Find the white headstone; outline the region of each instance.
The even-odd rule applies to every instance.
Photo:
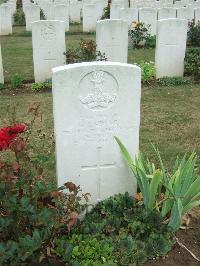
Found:
[[[146,25],[150,25],[150,31],[149,29],[151,36],[156,35],[157,19],[157,10],[153,8],[142,8],[140,9],[139,10],[139,21],[145,24]]]
[[[58,4],[60,5],[55,5],[54,10],[55,13],[53,14],[55,14],[54,19],[57,20],[64,21],[65,25],[65,31],[69,31],[69,6],[65,5]]]
[[[3,5],[1,6],[0,7],[0,35],[7,35],[12,34],[12,12],[9,6]]]
[[[44,21],[39,21],[32,23],[32,34],[33,52],[34,70],[35,82],[43,82],[48,79],[52,78],[52,68],[55,67],[60,66],[65,64],[65,58],[64,54],[65,50],[65,26],[64,22],[53,20],[55,21],[48,21],[42,20]]]
[[[176,18],[176,9],[171,7],[164,7],[166,8],[162,8],[158,9],[158,20],[164,19],[175,18]]]
[[[124,143],[134,159],[139,150],[140,101],[141,85],[141,72],[139,67],[132,65],[107,62],[92,62],[69,65],[53,69],[53,95],[54,123],[56,142],[56,152],[57,168],[58,186],[62,185],[66,182],[70,181],[81,186],[83,192],[87,192],[91,193],[91,203],[93,204],[115,194],[127,192],[134,194],[136,190],[136,180],[131,176],[127,166],[123,159],[119,148],[113,136],[119,137]]]
[[[129,27],[131,26],[129,25],[131,25],[133,21],[138,21],[138,10],[133,8],[121,8],[119,14],[119,18],[127,22]]]
[[[194,19],[194,8],[182,7],[184,8],[177,8],[177,18],[182,19],[184,19],[190,21],[193,19]]]
[[[95,5],[93,4],[84,4],[83,7],[83,32],[94,32],[96,28],[96,22],[98,19],[98,15],[95,11]]]
[[[1,44],[0,47],[0,83],[3,84],[4,84],[4,80],[3,69],[2,59],[1,50]]]
[[[121,8],[120,4],[110,4],[110,19],[119,19],[119,15],[120,9]]]
[[[77,2],[73,3],[73,2],[71,3],[70,1],[70,20],[71,22],[75,22],[80,23],[81,21],[81,9]]]
[[[118,62],[125,63],[127,62],[128,52],[128,25],[125,21],[119,20],[114,20],[109,19],[105,20],[101,20],[97,22],[96,31],[96,37],[97,51],[99,51],[103,54],[104,52],[106,57],[108,61]]]
[[[26,30],[29,31],[31,31],[32,27],[32,22],[40,20],[40,7],[35,5],[28,5],[25,9],[26,26]]]
[[[156,53],[155,57],[156,71],[156,77],[159,78],[167,76],[170,77],[179,76],[183,76],[184,70],[184,62],[186,46],[187,30],[187,21],[178,19],[166,19],[164,20],[158,20],[158,24],[156,40]]]

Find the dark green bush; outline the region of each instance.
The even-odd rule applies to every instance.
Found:
[[[101,18],[101,20],[108,19],[110,19],[110,4],[108,4],[104,9],[103,14]]]
[[[17,9],[13,16],[14,18],[14,25],[17,26],[25,26],[26,24],[25,19],[25,15],[22,9],[23,8],[18,8],[20,9]]]
[[[196,81],[199,80],[200,80],[200,47],[195,47],[197,48],[191,48],[187,49],[185,59],[185,74],[188,75],[193,76]]]
[[[57,240],[56,252],[67,265],[132,265],[136,262],[145,260],[164,255],[169,251],[174,243],[173,236],[167,229],[167,225],[162,224],[162,218],[158,211],[146,211],[141,203],[137,203],[127,192],[125,195],[117,195],[101,202],[89,213],[86,216],[84,221],[78,226],[71,231],[70,235]]]
[[[67,64],[80,62],[84,62],[97,61],[95,60],[102,61],[106,61],[106,57],[105,54],[101,54],[100,52],[96,50],[96,45],[95,41],[91,40],[81,40],[80,44],[79,42],[79,47],[75,49],[70,49],[65,53],[64,53],[66,57],[66,62]]]
[[[146,40],[145,47],[150,48],[155,48],[156,46],[156,36],[149,36]]]
[[[200,22],[199,20],[197,24],[196,25],[194,20],[192,20],[189,24],[189,29],[187,35],[187,45],[189,46],[196,47],[200,47]]]

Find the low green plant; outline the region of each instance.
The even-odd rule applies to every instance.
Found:
[[[54,253],[54,239],[60,234],[68,234],[75,223],[79,214],[84,210],[86,206],[87,196],[81,194],[81,188],[70,182],[65,183],[63,186],[57,189],[53,183],[49,181],[44,168],[46,157],[39,151],[37,157],[33,156],[35,147],[31,141],[31,132],[34,124],[40,116],[38,104],[33,104],[28,110],[33,116],[28,124],[13,122],[16,113],[13,113],[10,121],[13,123],[7,125],[0,130],[0,226],[0,237],[1,241],[0,246],[0,265],[40,265],[40,263],[47,263],[47,265],[51,265],[50,261]]]
[[[22,8],[18,8],[15,12],[13,16],[14,20],[14,25],[17,26],[25,26],[26,24],[25,19],[25,15]]]
[[[155,148],[160,164],[157,170],[154,164],[144,158],[140,152],[134,163],[126,148],[118,138],[115,138],[122,152],[123,156],[136,179],[144,200],[144,205],[147,210],[157,209],[162,215],[163,221],[168,219],[168,226],[171,230],[175,231],[179,229],[181,225],[183,215],[187,213],[191,209],[196,206],[200,205],[200,193],[199,189],[200,185],[200,177],[195,170],[197,157],[195,153],[193,153],[187,158],[186,154],[181,161],[178,157],[177,159],[172,173],[168,172],[164,165],[159,153]]]
[[[160,86],[179,86],[189,84],[191,83],[191,81],[185,78],[181,77],[165,77],[158,79],[157,82]]]
[[[141,22],[136,22],[134,21],[131,25],[130,29],[129,30],[129,36],[131,37],[132,43],[133,48],[139,48],[144,46],[146,42],[146,41],[150,36],[149,32],[150,26],[145,24]]]
[[[11,86],[13,89],[17,89],[18,88],[22,85],[23,81],[23,77],[19,74],[15,73],[17,74],[14,74],[11,78]]]
[[[47,82],[43,82],[45,83],[33,83],[31,86],[32,91],[35,92],[40,92],[45,90],[51,88],[51,84]]]
[[[200,47],[195,47],[197,48],[188,48],[186,52],[185,61],[185,74],[188,75],[193,76],[194,80],[199,81],[200,79]]]
[[[167,225],[162,223],[162,218],[159,212],[155,209],[152,211],[146,210],[141,202],[138,202],[127,193],[123,195],[118,195],[109,198],[97,204],[91,212],[87,213],[85,219],[80,224],[73,228],[69,236],[64,236],[56,241],[56,254],[68,265],[81,265],[85,266],[102,265],[136,265],[137,262],[143,262],[149,259],[165,255],[172,247],[174,243],[173,234],[168,231]]]
[[[150,36],[146,39],[145,46],[145,47],[150,48],[155,48],[156,46],[156,36]]]
[[[195,24],[195,20],[191,20],[193,21],[189,22],[189,29],[187,35],[187,45],[189,46],[196,47],[200,47],[200,21],[199,21],[196,23]]]
[[[142,61],[138,64],[141,68],[141,74],[142,82],[149,82],[155,79],[155,66],[154,62],[148,62]]]

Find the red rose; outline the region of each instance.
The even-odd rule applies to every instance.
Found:
[[[13,126],[9,127],[5,127],[0,130],[0,151],[8,149],[10,145],[13,141],[18,135],[18,134],[22,133],[27,130],[27,126],[24,124],[14,124]]]

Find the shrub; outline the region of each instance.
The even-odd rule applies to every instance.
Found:
[[[80,187],[72,183],[68,182],[61,187],[56,189],[53,183],[49,181],[42,164],[41,161],[33,157],[34,146],[30,139],[32,127],[34,123],[39,115],[37,104],[33,104],[28,111],[34,115],[29,124],[16,123],[6,126],[0,130],[0,149],[1,153],[5,153],[0,162],[0,208],[1,212],[0,221],[0,237],[1,241],[0,248],[0,265],[28,265],[34,263],[37,265],[53,257],[54,239],[57,235],[63,233],[67,234],[75,223],[79,213],[83,211],[86,205],[87,197],[85,194],[82,198]],[[9,159],[6,159],[6,155],[9,155]],[[51,264],[46,261],[47,265]],[[42,156],[41,152],[38,156]]]
[[[96,61],[97,60],[102,61],[106,61],[106,58],[104,54],[102,54],[98,51],[96,51],[96,45],[95,41],[91,40],[81,40],[80,44],[79,42],[79,47],[76,49],[69,49],[65,54],[66,58],[66,62],[67,64],[71,63],[84,62]]]
[[[180,77],[164,77],[157,80],[157,81],[159,85],[164,86],[178,86],[182,85],[189,84],[192,82],[190,80]]]
[[[154,80],[155,76],[155,66],[154,62],[147,62],[141,61],[138,65],[141,67],[142,79],[143,82],[149,82],[153,80]]]
[[[47,82],[43,82],[45,83],[33,83],[31,87],[32,91],[34,92],[38,92],[43,91],[47,89],[51,88],[51,84]]]
[[[25,15],[22,9],[23,8],[18,8],[20,9],[17,9],[13,16],[14,18],[14,25],[17,26],[25,26],[26,24],[25,19]]]
[[[139,48],[145,45],[146,40],[150,37],[149,30],[150,26],[145,24],[141,22],[133,22],[129,31],[129,36],[131,37],[132,43],[133,48]]]
[[[196,47],[200,47],[200,22],[199,20],[197,24],[196,25],[194,20],[193,19],[190,23],[189,21],[189,29],[187,35],[187,44],[190,46]]]
[[[156,36],[150,36],[146,39],[145,46],[145,47],[150,48],[155,48],[156,46]]]
[[[102,14],[101,20],[108,19],[110,19],[110,4],[109,4],[104,8],[103,12],[103,16]]]
[[[40,20],[45,20],[46,18],[46,17],[43,10],[41,8],[40,11]]]
[[[195,80],[200,80],[200,48],[196,48],[191,48],[187,49],[185,59],[185,74],[193,76]]]
[[[188,157],[185,155],[181,160],[177,158],[174,168],[172,173],[168,172],[165,167],[158,151],[155,149],[157,155],[160,163],[159,167],[156,169],[155,165],[148,160],[140,153],[134,164],[130,155],[125,147],[117,137],[116,140],[129,167],[136,178],[144,200],[144,205],[147,210],[152,210],[156,209],[160,211],[163,221],[168,224],[169,229],[174,231],[178,230],[181,225],[183,215],[196,206],[200,205],[200,193],[199,189],[200,185],[200,176],[195,172],[197,157],[195,153],[193,153]]]
[[[13,89],[17,89],[18,88],[22,85],[23,81],[23,79],[21,75],[19,74],[14,74],[11,78],[11,86]]]
[[[109,198],[97,204],[95,208],[91,212],[87,214],[83,222],[78,226],[73,228],[70,235],[64,236],[56,241],[56,252],[67,265],[81,265],[85,266],[94,265],[137,265],[134,263],[141,261],[141,262],[166,254],[171,248],[174,243],[173,236],[168,230],[166,225],[162,224],[162,218],[159,212],[155,209],[151,212],[144,209],[142,203],[137,201],[127,193],[124,195],[118,195]]]

